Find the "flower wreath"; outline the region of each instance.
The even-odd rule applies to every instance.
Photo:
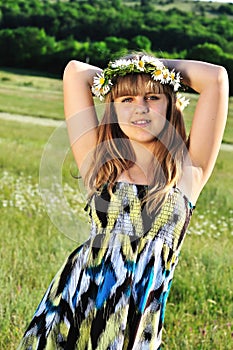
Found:
[[[93,80],[93,84],[91,89],[93,94],[97,97],[102,101],[109,92],[113,86],[112,79],[118,76],[124,76],[131,73],[143,73],[150,74],[153,79],[163,84],[168,84],[173,86],[174,91],[178,91],[178,90],[181,85],[180,81],[181,81],[180,73],[175,71],[174,69],[170,71],[161,61],[153,57],[144,55],[141,58],[137,57],[130,59],[121,59],[113,61],[110,61],[107,68],[102,71],[102,73],[97,73]],[[181,94],[177,93],[177,101],[179,102],[181,110],[182,110],[189,104],[189,100],[186,100]]]

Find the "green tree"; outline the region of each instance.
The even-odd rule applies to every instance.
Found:
[[[149,52],[147,51],[151,51],[151,41],[145,36],[141,35],[137,35],[131,40],[130,45],[129,44],[130,49],[135,50],[143,50]]]
[[[45,30],[31,27],[25,27],[27,28],[8,29],[4,29],[0,31],[0,44],[3,53],[0,57],[0,64],[9,66],[13,65],[31,68],[32,67],[40,67],[43,63],[43,57],[44,57],[54,51],[56,43],[54,38],[46,35]]]
[[[222,58],[224,54],[223,50],[217,45],[209,43],[203,43],[205,44],[200,44],[195,46],[190,50],[189,51],[187,57],[191,59],[201,60],[210,62],[218,64],[221,64]]]
[[[123,38],[119,38],[114,36],[108,36],[110,37],[106,37],[105,40],[104,40],[107,45],[107,46],[111,52],[112,53],[120,52],[125,49],[127,49],[128,45],[128,40]]]
[[[141,0],[140,3],[141,6],[146,7],[144,6],[149,6],[151,2],[151,0]]]
[[[101,42],[96,42],[90,43],[89,51],[88,51],[90,62],[98,65],[102,67],[102,66],[106,66],[106,65],[110,58],[110,51],[107,46],[107,44],[103,41],[99,41]]]

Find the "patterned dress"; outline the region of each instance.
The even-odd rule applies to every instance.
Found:
[[[89,240],[77,248],[68,258],[51,283],[36,311],[32,320],[18,349],[37,350],[45,349],[72,350],[156,350],[161,349],[162,329],[164,320],[165,308],[179,254],[192,213],[194,208],[178,188],[172,188],[158,215],[152,218],[147,214],[143,200],[148,188],[144,185],[140,185],[118,182],[114,186],[111,196],[106,185],[100,192],[96,192],[92,197],[87,206],[91,220],[91,232]]]

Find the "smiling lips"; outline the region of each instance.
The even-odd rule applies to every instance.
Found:
[[[152,122],[150,121],[152,120],[145,119],[141,119],[139,120],[133,121],[132,124],[139,127],[145,127]]]

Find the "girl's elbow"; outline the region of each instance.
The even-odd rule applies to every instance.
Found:
[[[228,73],[225,67],[221,66],[218,66],[217,74],[216,75],[217,83],[220,85],[227,85],[228,87],[229,82]]]
[[[74,60],[70,60],[72,61],[69,61],[65,67],[63,75],[63,77],[71,72],[77,71],[78,69],[78,61]]]

